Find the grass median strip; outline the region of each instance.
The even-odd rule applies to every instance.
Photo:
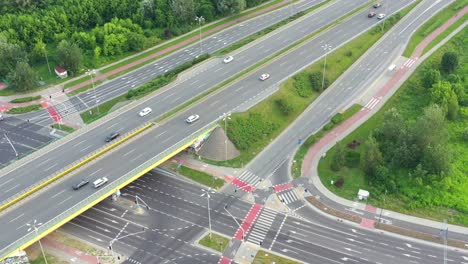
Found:
[[[36,186],[24,192],[20,195],[9,201],[1,205],[0,206],[0,211],[1,211],[39,190],[56,180],[64,176],[94,159],[119,145],[149,128],[154,124],[150,123],[132,133],[122,138],[114,143],[107,146],[97,152],[82,160],[54,176],[50,178]]]
[[[259,250],[256,255],[252,263],[255,264],[264,264],[268,263],[271,264],[275,263],[288,264],[299,264],[303,263],[283,257],[274,254],[270,252],[267,252],[263,250]]]
[[[75,131],[76,130],[75,128],[62,124],[56,123],[52,125],[52,129],[53,128],[64,131],[68,133],[71,133]]]
[[[22,103],[34,101],[41,99],[41,97],[39,94],[38,96],[34,96],[18,98],[11,100],[10,103]]]
[[[225,181],[209,174],[204,172],[193,169],[190,168],[185,166],[181,166],[178,168],[177,164],[171,162],[171,163],[168,162],[163,165],[164,168],[175,172],[192,180],[208,187],[210,187],[214,189],[219,189],[224,185]]]
[[[228,244],[230,240],[227,238],[223,236],[221,236],[215,233],[211,233],[211,238],[209,233],[197,242],[199,243],[199,244],[212,249],[214,250],[222,253],[226,249]]]
[[[35,104],[31,105],[23,107],[15,107],[10,109],[5,113],[12,114],[21,114],[36,111],[42,108],[42,105],[38,104]]]

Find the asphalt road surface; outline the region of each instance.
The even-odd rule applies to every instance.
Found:
[[[195,246],[195,241],[209,230],[207,199],[201,196],[202,192],[200,186],[183,181],[172,175],[155,170],[137,180],[122,190],[123,197],[118,203],[107,199],[73,220],[64,227],[65,231],[106,248],[115,238],[123,237],[112,244],[115,252],[142,263],[214,263],[218,261],[220,255],[214,255]],[[385,236],[378,233],[353,227],[319,214],[314,218],[324,222],[333,222],[325,226],[316,221],[311,222],[278,212],[272,209],[263,207],[253,226],[247,234],[245,241],[258,245],[261,241],[261,247],[309,263],[442,263],[443,248],[429,246],[409,240]],[[241,224],[252,204],[223,193],[213,193],[210,200],[212,230],[231,238],[239,227],[223,208],[228,203],[227,209]],[[134,205],[134,196],[141,198],[150,207],[139,213],[128,205]],[[450,249],[447,254],[450,263],[463,263],[463,255]]]
[[[298,22],[292,27],[285,29],[273,34],[235,54],[235,60],[229,64],[225,65],[219,60],[213,60],[198,70],[196,74],[187,79],[180,82],[172,88],[162,92],[140,107],[151,106],[153,113],[143,118],[139,118],[137,114],[140,108],[121,113],[119,116],[77,137],[72,138],[67,142],[21,167],[4,174],[1,178],[16,179],[0,188],[6,191],[0,192],[0,201],[4,201],[10,197],[28,188],[42,179],[46,178],[55,172],[78,160],[87,154],[103,147],[105,137],[109,134],[116,131],[122,134],[129,131],[178,106],[226,79],[271,55],[307,35],[332,22],[339,17],[366,2],[363,0],[346,3],[339,1],[335,2],[319,12],[309,16],[305,19]],[[242,91],[242,95],[247,98],[252,96],[273,83],[269,80],[259,87],[257,77],[261,74],[257,72],[243,84],[229,90],[233,93],[238,93]],[[233,107],[221,102],[225,99],[218,94],[217,99],[209,104],[208,110],[215,108],[219,110]],[[376,21],[370,21],[364,17],[358,19],[365,24],[374,24]],[[185,130],[196,131],[185,126]],[[246,89],[244,88],[255,86],[255,89]],[[210,120],[203,115],[202,120]],[[35,177],[26,177],[34,173]],[[237,101],[239,106],[243,102]],[[176,122],[180,125],[180,118]]]

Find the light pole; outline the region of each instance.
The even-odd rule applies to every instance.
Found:
[[[196,16],[195,19],[198,23],[199,25],[199,31],[200,47],[200,54],[201,56],[203,52],[202,45],[202,40],[201,29],[201,25],[205,20],[203,16]]]
[[[444,219],[443,226],[441,231],[443,232],[444,246],[444,264],[448,263],[447,262],[447,244],[448,230],[447,221],[448,220]]]
[[[227,138],[228,140],[227,135],[227,120],[230,120],[231,118],[231,113],[223,113],[223,120],[225,123],[225,129],[224,127],[225,133],[225,160],[227,160]]]
[[[324,90],[325,74],[326,65],[327,57],[328,53],[331,51],[332,47],[331,45],[326,44],[321,47],[324,49],[325,53],[324,63],[322,79],[322,90],[321,88],[322,92]]]
[[[382,207],[380,212],[379,219],[379,226],[381,223],[381,218],[383,210],[383,209]],[[384,206],[385,204],[385,199],[387,194],[387,190],[385,190],[384,201]]]
[[[7,140],[11,146],[15,153],[15,155],[17,158],[19,154],[17,152],[14,146],[9,138],[8,139],[7,133],[4,133],[4,135]]]
[[[224,209],[234,220],[238,225],[242,232],[242,239],[244,242],[245,236],[245,231],[236,219],[227,209],[227,204],[226,206],[225,204]]]
[[[37,220],[35,219],[32,224],[27,223],[29,224],[26,225],[30,228],[28,228],[28,232],[34,230],[36,234],[36,236],[40,236],[38,234],[38,227],[42,225],[42,223],[37,223]],[[45,263],[48,264],[43,248],[41,243],[40,238],[38,241],[40,246]]]
[[[95,106],[97,107],[98,115],[100,112],[98,103],[98,99],[96,93],[94,81],[93,75],[97,74],[96,73],[96,70],[92,69],[94,70],[89,70],[85,73],[90,76],[92,82],[93,94],[94,92]]]
[[[209,232],[210,240],[212,239],[211,219],[210,212],[210,203],[209,201],[210,197],[210,193],[212,194],[216,193],[210,189],[206,190],[205,189],[201,189],[203,193],[201,194],[201,198],[202,197],[206,196],[207,199],[208,209],[209,227],[210,233]]]

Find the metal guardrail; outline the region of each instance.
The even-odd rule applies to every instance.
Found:
[[[0,250],[0,261],[16,251],[22,249],[24,245],[36,240],[45,235],[53,229],[57,228],[73,217],[100,201],[120,188],[136,175],[148,169],[148,168],[174,153],[185,145],[194,141],[201,135],[215,128],[219,119],[217,119],[188,136],[144,163],[112,182],[104,186],[93,194],[86,198],[54,218],[42,224],[38,229],[38,236],[33,232],[29,233]]]
[[[141,126],[126,133],[119,141],[104,145],[104,146],[90,153],[76,161],[66,167],[56,171],[48,177],[42,179],[38,182],[25,188],[11,196],[5,200],[1,201],[0,206],[0,210],[3,210],[21,199],[25,198],[49,183],[54,181],[62,177],[83,165],[102,154],[117,146],[121,144],[135,135],[149,127],[151,123],[146,123]]]

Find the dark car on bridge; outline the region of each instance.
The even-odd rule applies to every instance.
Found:
[[[73,190],[78,190],[82,187],[88,184],[89,182],[89,180],[84,179],[83,178],[80,182],[74,185],[73,186]]]
[[[112,141],[121,135],[117,132],[114,132],[112,133],[108,136],[106,137],[105,141],[108,142]]]

